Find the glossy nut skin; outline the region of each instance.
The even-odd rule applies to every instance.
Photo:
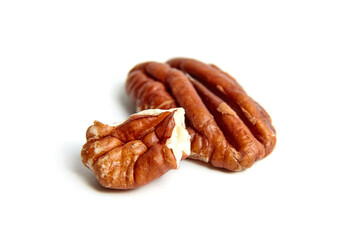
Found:
[[[174,116],[175,111],[167,111],[157,115],[133,115],[126,121],[120,125],[112,126],[95,121],[94,124],[87,129],[86,136],[87,141],[84,145],[81,152],[81,158],[84,165],[93,171],[100,184],[107,188],[120,189],[130,189],[142,186],[159,177],[171,169],[177,169],[178,163],[172,150],[166,145],[166,141],[170,138],[175,125]],[[182,159],[188,156],[183,152]]]
[[[130,71],[126,83],[126,91],[139,110],[154,108],[166,109],[180,106],[184,108],[186,113],[187,129],[191,137],[191,153],[189,157],[210,163],[214,166],[234,171],[242,170],[250,167],[256,160],[261,159],[271,153],[276,143],[276,133],[270,117],[264,109],[247,94],[234,78],[214,65],[209,65],[193,59],[177,58],[169,60],[167,63],[147,62],[139,64]]]

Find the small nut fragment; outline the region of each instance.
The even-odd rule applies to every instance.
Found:
[[[214,65],[203,63],[193,59],[177,58],[169,60],[166,64],[155,62],[147,62],[139,64],[130,71],[126,83],[126,91],[136,105],[137,109],[159,108],[166,109],[179,106],[184,108],[186,112],[187,129],[191,137],[191,153],[190,158],[208,162],[214,166],[236,171],[248,168],[257,160],[263,158],[272,152],[276,142],[275,130],[272,125],[270,117],[264,109],[248,95],[235,79]]]
[[[84,165],[93,171],[101,185],[108,188],[121,189],[130,189],[142,186],[159,177],[171,169],[177,169],[181,160],[187,157],[190,153],[190,137],[185,128],[184,119],[184,108],[174,108],[167,110],[161,110],[157,109],[147,110],[132,115],[123,123],[115,125],[108,125],[95,121],[93,125],[88,128],[86,135],[87,141],[84,145],[81,152],[81,158]]]

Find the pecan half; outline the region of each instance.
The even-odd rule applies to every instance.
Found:
[[[186,114],[187,129],[191,137],[191,153],[189,158],[201,160],[210,163],[214,166],[236,171],[248,168],[257,160],[266,157],[273,149],[276,142],[275,130],[272,125],[270,117],[260,105],[247,95],[243,88],[237,83],[235,79],[214,65],[208,65],[193,59],[177,58],[169,60],[167,64],[154,62],[145,62],[134,67],[129,73],[126,83],[126,91],[135,104],[138,110],[153,108],[167,109],[179,106],[184,107]]]
[[[87,141],[84,145],[81,152],[81,156],[83,164],[93,171],[101,185],[108,188],[123,189],[128,189],[142,186],[159,177],[171,169],[177,169],[179,165],[180,160],[186,158],[190,153],[190,137],[185,128],[184,119],[184,109],[180,108],[176,108],[168,110],[146,110],[132,115],[124,123],[115,125],[108,125],[95,121],[93,125],[89,127],[86,133],[86,137]]]

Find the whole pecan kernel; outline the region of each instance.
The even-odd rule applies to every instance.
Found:
[[[180,108],[165,110],[147,110],[132,115],[123,124],[108,125],[95,121],[93,125],[88,128],[86,135],[87,141],[84,145],[81,152],[81,156],[83,164],[93,171],[101,185],[108,188],[121,189],[128,189],[142,186],[159,177],[169,170],[178,168],[180,160],[186,158],[190,153],[190,137],[188,133],[185,129],[184,116],[184,109]]]
[[[193,59],[178,58],[169,60],[167,64],[152,62],[147,62],[139,64],[130,71],[126,83],[126,91],[135,104],[138,110],[153,108],[169,109],[180,105],[186,112],[187,129],[191,137],[191,153],[189,157],[210,163],[214,166],[236,171],[248,168],[257,160],[266,157],[273,149],[276,142],[275,130],[272,125],[270,117],[260,105],[247,95],[243,88],[237,83],[235,79],[214,65],[208,65]]]

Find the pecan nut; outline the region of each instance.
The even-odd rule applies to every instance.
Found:
[[[205,64],[194,59],[177,58],[169,60],[166,64],[155,62],[147,62],[139,64],[130,71],[126,83],[126,89],[127,93],[136,105],[137,110],[150,109],[167,109],[179,106],[185,108],[187,129],[191,137],[191,151],[190,158],[208,162],[214,166],[236,171],[248,168],[257,160],[263,158],[272,152],[276,142],[276,135],[270,117],[264,109],[247,94],[234,78],[214,65]]]
[[[132,115],[124,123],[113,125],[108,125],[95,121],[94,124],[87,129],[86,136],[87,141],[84,145],[81,152],[81,156],[83,164],[93,171],[101,185],[108,188],[121,189],[128,189],[142,186],[159,177],[171,169],[177,169],[179,165],[180,160],[186,158],[190,153],[190,137],[185,128],[184,119],[184,109],[180,108],[175,108],[168,110],[146,110]]]

